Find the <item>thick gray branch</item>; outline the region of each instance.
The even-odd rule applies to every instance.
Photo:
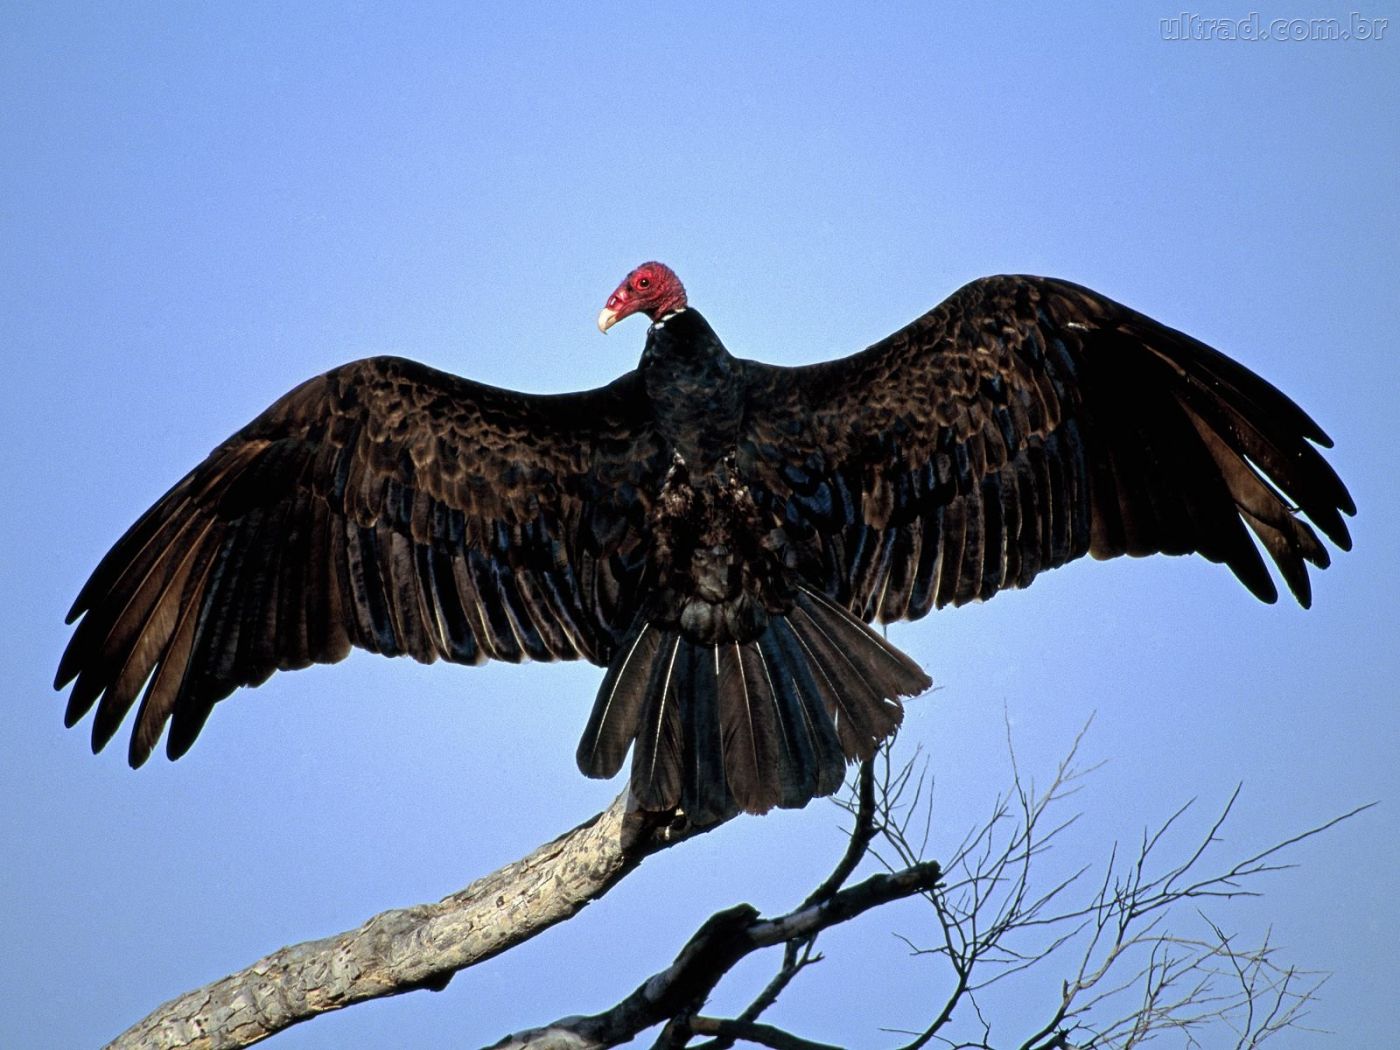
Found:
[[[540,848],[437,903],[385,911],[349,932],[280,949],[245,969],[170,1001],[108,1044],[107,1050],[231,1050],[249,1045],[303,1020],[367,1000],[424,988],[443,989],[454,973],[490,958],[567,919],[612,888],[647,856],[704,829],[664,827],[646,814],[628,813],[625,792],[604,812]]]

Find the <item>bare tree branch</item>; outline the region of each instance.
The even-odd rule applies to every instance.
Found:
[[[1166,1031],[1178,1031],[1193,1048],[1200,1030],[1231,1032],[1237,1048],[1256,1047],[1285,1028],[1298,1028],[1321,982],[1316,975],[1280,965],[1267,938],[1255,948],[1243,945],[1202,914],[1208,934],[1188,937],[1167,927],[1182,902],[1258,894],[1249,881],[1290,866],[1277,862],[1280,852],[1370,808],[1363,805],[1240,860],[1203,873],[1239,795],[1236,789],[1183,861],[1163,865],[1157,860],[1169,831],[1181,822],[1193,803],[1178,808],[1154,831],[1144,833],[1137,855],[1125,864],[1115,846],[1089,903],[1070,905],[1064,899],[1090,869],[1082,866],[1047,889],[1031,888],[1031,864],[1075,821],[1052,815],[1088,771],[1075,766],[1082,731],[1045,791],[1024,784],[1012,750],[1013,790],[996,800],[991,817],[969,831],[947,856],[945,880],[926,894],[934,916],[933,944],[924,948],[905,938],[913,954],[945,960],[948,986],[929,1024],[901,1049],[914,1050],[935,1042],[952,1047],[1018,1046],[1023,1050],[1081,1047],[1128,1049]],[[982,1012],[979,996],[985,989],[1034,967],[1042,971],[1069,950],[1074,950],[1058,1001],[1029,1036],[993,1039],[993,1025]],[[904,862],[921,858],[927,839],[915,843],[908,832],[919,807],[929,808],[924,774],[915,775],[913,761],[895,774],[887,770],[878,823],[883,846]],[[955,1026],[955,1012],[968,1020]]]
[[[436,903],[382,912],[355,929],[334,936],[283,948],[242,970],[168,1002],[108,1044],[107,1050],[231,1050],[249,1045],[301,1021],[363,1001],[421,989],[442,990],[456,972],[486,960],[567,919],[611,889],[649,855],[717,825],[701,828],[660,823],[653,815],[627,811],[626,792],[605,811],[535,851]]]
[[[704,1019],[697,1027],[693,1014],[708,998],[719,980],[750,952],[811,937],[825,929],[851,920],[874,907],[930,890],[940,879],[940,865],[930,860],[890,874],[877,874],[818,903],[804,906],[777,919],[762,919],[751,905],[742,904],[714,914],[694,934],[669,968],[646,979],[626,998],[601,1014],[565,1017],[549,1025],[513,1035],[492,1046],[491,1050],[599,1050],[617,1045],[662,1022],[668,1023],[655,1045],[659,1048],[684,1046],[694,1034],[737,1036],[769,1046],[814,1048],[821,1045],[797,1039],[770,1027],[743,1020],[730,1026],[714,1019]]]
[[[689,1027],[695,1034],[713,1034],[733,1040],[739,1039],[775,1050],[842,1050],[841,1047],[800,1038],[773,1026],[737,1020],[727,1020],[698,1016],[690,1019]]]
[[[1300,1028],[1321,980],[1280,961],[1268,938],[1251,948],[1201,913],[1204,932],[1188,935],[1172,928],[1182,903],[1255,894],[1252,879],[1285,868],[1280,852],[1368,808],[1359,808],[1238,861],[1208,869],[1239,794],[1235,792],[1181,861],[1162,863],[1170,832],[1182,825],[1193,803],[1181,807],[1142,839],[1130,860],[1113,847],[1104,870],[1077,899],[1071,896],[1091,868],[1086,864],[1044,886],[1032,868],[1079,817],[1059,813],[1088,771],[1076,765],[1082,730],[1045,790],[1024,782],[1011,748],[1012,786],[939,862],[925,859],[932,830],[933,781],[918,757],[896,769],[888,748],[862,768],[841,807],[854,818],[842,856],[828,877],[792,912],[770,921],[746,903],[718,912],[699,926],[668,969],[651,976],[606,1011],[563,1019],[507,1037],[492,1050],[604,1050],[660,1025],[653,1050],[730,1050],[739,1043],[778,1050],[834,1050],[830,1046],[758,1021],[801,973],[822,959],[815,946],[821,931],[901,898],[922,897],[928,904],[930,947],[903,937],[914,955],[943,961],[948,971],[930,987],[927,1027],[904,1032],[906,1050],[938,1044],[958,1048],[1129,1050],[1164,1032],[1176,1032],[1193,1048],[1199,1031],[1227,1032],[1238,1050],[1254,1048],[1282,1030]],[[454,973],[499,954],[572,915],[610,890],[647,856],[700,832],[682,819],[628,812],[625,795],[596,818],[435,904],[388,911],[347,933],[282,949],[246,969],[171,1001],[108,1045],[119,1050],[225,1050],[248,1045],[303,1020],[362,1001],[424,988],[443,989]],[[1006,1019],[983,1014],[982,993],[1027,971],[1058,965],[1064,977],[1039,1020],[1008,1040]],[[746,955],[782,945],[779,970],[737,1017],[719,1019],[700,1012],[720,982]],[[887,870],[849,887],[845,885],[870,858]]]
[[[875,821],[876,807],[876,796],[873,759],[862,762],[858,773],[856,790],[857,806],[851,810],[855,816],[855,824],[849,836],[848,846],[837,866],[823,883],[814,890],[803,903],[803,908],[828,899],[840,888],[856,869],[864,858],[877,832]]]
[[[714,1031],[705,1030],[707,1034],[714,1034],[718,1037],[706,1044],[703,1050],[730,1050],[740,1038],[766,1046],[753,1033],[769,1030],[769,1026],[755,1025],[758,1017],[775,1003],[791,982],[803,969],[818,962],[823,958],[815,949],[817,934],[787,942],[779,970],[753,1001],[731,1022],[715,1022]],[[827,900],[835,894],[863,861],[876,834],[875,815],[877,803],[873,759],[861,763],[856,783],[854,803],[836,802],[855,816],[855,823],[849,834],[847,848],[833,871],[802,903],[802,909]]]

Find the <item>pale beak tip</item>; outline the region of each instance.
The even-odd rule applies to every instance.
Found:
[[[619,319],[616,311],[605,307],[598,316],[597,323],[600,332],[605,333]]]

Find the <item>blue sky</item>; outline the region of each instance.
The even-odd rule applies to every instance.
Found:
[[[622,786],[583,780],[572,755],[601,672],[583,666],[425,667],[358,654],[339,666],[287,674],[221,704],[188,757],[129,772],[120,746],[94,758],[50,687],[69,603],[99,557],[136,515],[215,444],[300,380],[356,356],[395,351],[494,384],[544,392],[597,386],[634,365],[645,331],[639,320],[599,337],[592,319],[622,274],[646,257],[667,260],[735,354],[791,363],[847,354],[889,333],[973,277],[1004,270],[1054,274],[1087,284],[1219,347],[1269,377],[1306,407],[1338,442],[1330,457],[1357,498],[1356,547],[1315,580],[1315,608],[1258,605],[1226,571],[1195,558],[1075,564],[992,601],[891,630],[941,688],[912,704],[899,748],[923,747],[938,778],[937,830],[953,842],[1007,782],[1006,722],[1023,768],[1045,776],[1092,713],[1085,757],[1105,763],[1079,795],[1071,859],[1095,860],[1196,796],[1208,810],[1245,785],[1226,848],[1245,853],[1372,799],[1383,805],[1291,854],[1299,867],[1262,883],[1267,896],[1215,914],[1246,935],[1268,928],[1293,963],[1334,973],[1310,1019],[1339,1045],[1382,1045],[1394,1034],[1400,825],[1396,703],[1400,488],[1395,476],[1396,319],[1400,303],[1400,11],[1387,4],[1360,13],[1396,22],[1381,42],[1163,41],[1158,23],[1181,5],[995,5],[851,4],[564,5],[75,5],[7,4],[0,19],[0,333],[9,375],[0,396],[5,491],[0,794],[2,1046],[93,1046],[164,1001],[285,944],[349,928],[380,909],[438,898],[594,813]],[[554,1017],[607,1007],[671,955],[710,910],[744,900],[774,912],[794,905],[840,853],[837,811],[823,804],[741,822],[656,859],[578,919],[449,986],[321,1018],[275,1038],[277,1048],[475,1045]],[[878,1026],[922,1026],[939,985],[891,934],[918,934],[918,911],[843,930],[774,1016],[806,1035],[857,1046],[883,1045]],[[1263,17],[1347,17],[1348,8],[1283,4]]]

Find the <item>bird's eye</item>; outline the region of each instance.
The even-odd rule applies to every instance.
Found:
[[[638,289],[645,289],[649,287],[651,282],[649,277],[638,277],[636,284]]]

